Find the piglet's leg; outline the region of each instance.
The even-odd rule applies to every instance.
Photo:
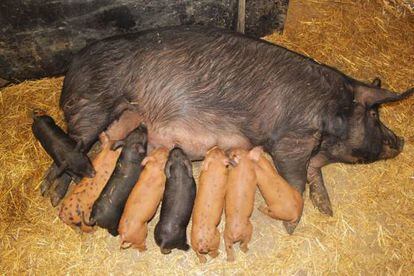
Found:
[[[249,222],[246,227],[245,234],[242,239],[240,245],[240,250],[245,253],[248,251],[248,243],[250,242],[252,235],[253,229],[253,225]]]
[[[231,238],[225,233],[224,238],[225,245],[227,257],[227,261],[231,262],[235,260],[233,245],[233,242]]]
[[[262,205],[258,207],[258,210],[264,214],[272,218],[273,218],[273,215],[269,207],[265,205]]]
[[[206,263],[207,261],[207,260],[206,256],[198,252],[196,252],[196,254],[199,259],[200,263]]]

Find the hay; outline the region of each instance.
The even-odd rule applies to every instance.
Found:
[[[198,274],[202,273],[215,274],[233,273],[298,275],[335,273],[344,274],[383,274],[414,275],[414,269],[414,177],[414,98],[381,109],[383,121],[399,134],[407,138],[404,152],[395,159],[378,162],[374,164],[353,166],[338,164],[329,166],[324,169],[325,178],[333,204],[334,218],[324,216],[312,207],[310,200],[306,198],[304,214],[301,224],[293,236],[288,236],[279,222],[269,220],[255,210],[253,214],[254,235],[248,255],[236,251],[237,262],[226,263],[222,244],[220,257],[203,266],[198,264],[197,259],[193,253],[174,252],[167,256],[161,255],[153,240],[152,232],[157,219],[151,223],[148,241],[149,250],[142,255],[132,250],[122,251],[118,250],[118,239],[110,236],[102,229],[91,235],[79,235],[58,220],[57,210],[51,207],[49,200],[40,197],[38,187],[42,176],[50,161],[40,146],[32,137],[27,112],[33,106],[45,109],[62,122],[57,106],[62,77],[26,82],[0,90],[0,274],[107,274],[111,273],[124,274]],[[291,0],[284,35],[270,35],[267,39],[310,56],[321,62],[331,65],[358,79],[369,81],[378,76],[382,78],[384,86],[400,92],[413,85],[414,65],[414,17],[408,13],[397,16],[387,8],[382,0],[359,1],[341,0],[334,1],[326,0],[301,1]],[[256,196],[256,206],[263,201],[261,197]]]

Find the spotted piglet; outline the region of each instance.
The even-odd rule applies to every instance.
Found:
[[[109,138],[104,131],[100,136],[101,150],[92,162],[94,168],[96,172],[95,176],[92,178],[83,178],[79,184],[75,186],[70,195],[65,198],[61,206],[59,216],[61,220],[70,226],[75,227],[80,227],[81,230],[85,232],[90,232],[94,229],[85,222],[85,217],[89,218],[94,201],[96,200],[108,181],[115,167],[116,163],[122,149],[118,149],[114,151],[111,148],[113,143],[109,139]]]

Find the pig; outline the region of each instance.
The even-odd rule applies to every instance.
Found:
[[[258,210],[272,218],[286,221],[292,223],[294,223],[299,220],[303,209],[303,199],[299,192],[290,185],[280,176],[270,160],[266,158],[265,154],[261,147],[255,147],[250,152],[251,159],[253,160],[253,169],[257,178],[257,183],[260,191],[265,200],[266,204],[259,207]]]
[[[121,248],[125,249],[131,246],[141,252],[146,250],[146,240],[148,229],[147,224],[155,214],[157,210],[164,193],[166,178],[164,171],[168,156],[169,150],[164,147],[160,147],[151,152],[142,162],[144,168],[137,182],[129,196],[119,223],[118,230],[120,237]]]
[[[161,207],[160,218],[155,228],[154,235],[155,240],[160,249],[163,254],[169,254],[175,248],[186,251],[190,248],[187,242],[187,229],[192,213],[196,192],[196,184],[192,172],[192,167],[191,162],[185,154],[180,148],[177,147],[170,151],[165,168],[165,174],[167,179]]]
[[[248,243],[251,239],[253,230],[253,226],[250,221],[251,216],[253,211],[257,181],[254,164],[247,150],[241,149],[234,149],[229,153],[229,158],[233,161],[234,165],[229,167],[228,179],[227,182],[225,200],[225,222],[224,239],[227,256],[228,261],[235,261],[233,244],[240,241],[240,248],[243,252],[247,252],[248,248]]]
[[[111,235],[118,236],[118,225],[127,200],[129,195],[138,179],[142,169],[141,164],[146,156],[147,148],[147,128],[142,124],[133,131],[123,140],[119,140],[113,144],[112,149],[116,149],[122,146],[121,154],[117,162],[116,167],[105,187],[93,205],[92,211],[89,220],[90,225],[96,224],[102,228],[106,228]]]
[[[53,118],[47,115],[42,111],[38,110],[34,110],[32,114],[33,122],[32,127],[32,131],[36,139],[40,142],[42,146],[52,159],[57,166],[53,171],[54,173],[49,176],[50,182],[66,171],[68,173],[75,176],[88,177],[93,177],[95,173],[94,169],[88,157],[82,150],[82,142],[78,142],[78,143],[63,131],[55,122]]]
[[[113,144],[109,139],[105,132],[100,134],[101,150],[97,156],[92,162],[96,172],[95,176],[92,178],[83,178],[79,184],[75,186],[71,193],[64,199],[60,208],[59,217],[66,224],[74,228],[79,227],[82,232],[91,232],[94,230],[87,221],[85,224],[85,218],[89,217],[94,202],[98,197],[100,193],[109,179],[115,167],[116,162],[119,157],[121,149],[118,149],[114,151],[111,148]]]
[[[170,149],[177,145],[193,160],[201,160],[210,148],[217,145],[224,150],[235,148],[251,149],[255,146],[262,146],[271,155],[279,174],[302,195],[308,180],[310,184],[310,196],[317,209],[328,215],[333,215],[320,168],[334,162],[354,163],[368,163],[397,156],[403,149],[404,139],[396,135],[380,121],[379,108],[385,104],[405,99],[414,93],[413,87],[400,95],[380,87],[375,83],[364,83],[323,64],[279,46],[222,29],[204,26],[181,26],[141,32],[108,38],[94,43],[81,50],[73,59],[66,74],[60,99],[60,105],[71,137],[89,147],[97,138],[99,133],[108,125],[127,111],[131,113],[131,118],[145,123],[148,128],[149,148],[164,146]],[[285,226],[289,234],[293,232],[297,224],[286,222]]]
[[[55,175],[59,173],[59,170],[55,162],[48,170],[40,186],[40,191],[43,196],[47,195],[52,186],[52,192],[50,192],[50,198],[53,205],[57,205],[65,195],[65,187],[69,186],[72,179],[75,183],[79,183],[81,179],[77,176],[72,174],[68,177],[68,172],[64,171],[59,178],[55,179]],[[141,118],[134,113],[126,110],[104,130],[106,134],[112,142],[123,140],[124,138],[142,122]],[[88,145],[88,149],[83,151],[89,151],[88,154],[89,158],[95,157],[99,148],[99,142],[95,141],[92,147]],[[81,146],[82,142],[76,142]]]
[[[225,198],[227,178],[228,174],[227,168],[229,161],[223,150],[215,146],[207,152],[200,171],[198,189],[195,200],[192,218],[191,239],[191,245],[202,264],[207,261],[205,254],[209,254],[213,258],[217,257],[219,253],[218,251],[220,239],[220,234],[217,227],[220,222],[223,210]]]

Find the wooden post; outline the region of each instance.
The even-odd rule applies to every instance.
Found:
[[[244,33],[245,31],[245,8],[246,0],[239,0],[238,3],[238,13],[237,28],[237,32]]]

